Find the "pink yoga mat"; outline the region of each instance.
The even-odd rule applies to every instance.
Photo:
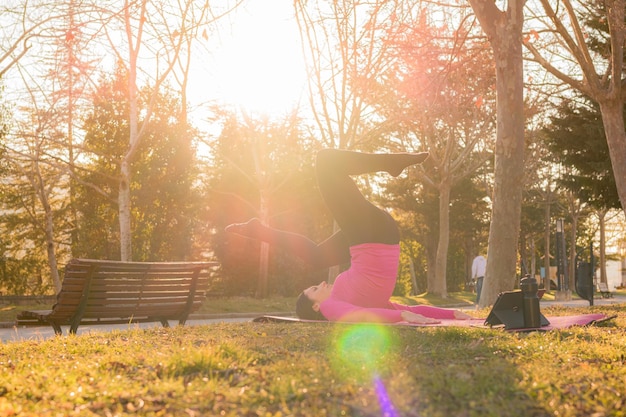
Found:
[[[566,316],[560,316],[546,317],[551,324],[538,328],[533,328],[507,329],[511,331],[545,331],[566,328],[574,326],[587,326],[614,318],[615,316],[608,317],[604,314],[597,313],[593,314],[589,314]],[[418,324],[405,322],[393,323],[387,323],[387,325],[417,327],[443,327],[448,326],[490,328],[485,325],[485,319],[453,320],[442,319],[440,323],[434,324]],[[265,323],[275,322],[282,323],[332,323],[327,321],[305,320],[292,317],[266,315],[255,318],[252,322]],[[503,326],[494,326],[494,328],[503,328]],[[352,324],[350,323],[343,323],[339,322],[339,324]]]

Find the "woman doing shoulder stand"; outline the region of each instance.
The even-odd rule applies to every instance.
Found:
[[[467,319],[471,317],[461,311],[425,306],[408,306],[390,302],[397,276],[400,252],[399,233],[396,223],[389,213],[375,206],[363,196],[350,176],[375,172],[387,172],[396,177],[408,166],[421,163],[427,158],[428,153],[415,153],[376,154],[330,149],[319,151],[316,160],[316,176],[322,196],[340,230],[319,244],[302,235],[266,227],[257,219],[226,227],[227,231],[263,241],[286,250],[305,261],[313,268],[326,268],[350,261],[350,268],[337,276],[333,285],[324,282],[304,290],[297,300],[296,313],[300,318],[307,319],[354,322],[398,322],[405,321],[424,324],[437,323],[441,319]]]

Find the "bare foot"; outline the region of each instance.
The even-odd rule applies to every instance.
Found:
[[[259,236],[264,228],[263,224],[261,223],[260,219],[256,218],[251,218],[248,222],[242,223],[236,223],[226,226],[224,230],[228,232],[240,235],[246,237],[258,239]]]
[[[419,153],[404,153],[392,154],[395,162],[394,168],[388,170],[389,174],[395,177],[401,174],[404,169],[409,166],[419,164],[423,162],[428,158],[429,154],[428,152],[423,152]]]

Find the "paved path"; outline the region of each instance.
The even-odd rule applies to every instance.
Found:
[[[9,342],[31,340],[42,340],[56,336],[51,326],[23,327],[19,328],[8,326],[0,329],[0,340],[4,343]],[[226,316],[207,316],[203,318],[198,317],[188,320],[186,326],[201,325],[223,322],[242,322],[249,321],[254,317],[264,314],[280,315],[281,313],[272,312],[272,313],[233,314]],[[78,327],[77,335],[88,333],[141,328],[161,327],[161,323],[154,323],[127,324],[109,325],[87,325]],[[568,307],[582,307],[589,306],[589,302],[584,300],[575,300],[562,302],[541,300],[541,306],[544,307],[550,305],[562,305]],[[602,305],[621,304],[626,303],[626,296],[621,296],[617,295],[611,298],[600,298],[594,299],[594,305]],[[63,326],[64,335],[69,327]],[[170,323],[173,326],[178,323],[175,321]]]
[[[561,305],[567,307],[584,307],[589,306],[589,302],[585,300],[576,299],[569,301],[551,301],[541,300],[541,306],[556,305]],[[594,306],[620,304],[626,303],[626,296],[620,295],[615,295],[610,298],[594,298]]]
[[[55,333],[51,326],[30,326],[28,327],[14,327],[0,328],[0,339],[3,343],[16,341],[35,340],[41,340],[54,337]],[[105,325],[90,325],[78,326],[77,335],[99,332],[105,332],[115,330],[123,330],[132,329],[158,327],[162,326],[160,322],[152,323],[123,324]],[[193,319],[186,322],[186,326],[201,325],[222,322],[235,322],[250,321],[252,317],[223,317],[221,318]],[[67,335],[69,326],[61,326],[65,335]],[[178,321],[173,321],[169,324],[173,326],[177,325]]]

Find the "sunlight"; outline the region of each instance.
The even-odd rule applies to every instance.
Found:
[[[299,38],[296,22],[290,3],[280,2],[255,2],[236,16],[231,32],[233,36],[225,38],[223,45],[215,55],[216,69],[214,73],[216,81],[216,94],[222,102],[241,108],[246,111],[277,116],[287,112],[298,104],[304,90],[305,78],[305,69],[298,44]]]

